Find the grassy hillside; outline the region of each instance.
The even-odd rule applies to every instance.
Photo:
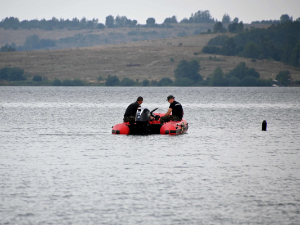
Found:
[[[289,70],[293,79],[300,80],[300,71],[294,68],[275,61],[259,60],[253,62],[249,59],[233,56],[217,56],[200,53],[202,48],[206,45],[209,40],[218,34],[205,34],[199,35],[166,39],[139,41],[110,45],[59,50],[43,50],[27,52],[4,52],[0,53],[0,68],[7,66],[24,68],[26,73],[45,76],[52,80],[56,78],[62,79],[83,79],[91,82],[96,81],[98,76],[117,75],[121,80],[125,77],[141,81],[144,79],[154,80],[158,80],[164,77],[174,78],[174,71],[179,61],[183,59],[191,60],[196,59],[200,61],[201,69],[200,74],[205,77],[212,73],[217,66],[220,66],[225,73],[234,68],[237,64],[244,61],[248,67],[253,67],[261,74],[261,78],[275,78],[279,71],[285,70]],[[173,57],[174,62],[170,61]]]
[[[62,49],[78,47],[105,45],[145,40],[151,40],[176,37],[193,35],[201,32],[205,32],[209,29],[212,29],[214,24],[210,23],[202,23],[200,24],[172,24],[172,28],[155,28],[140,26],[130,28],[128,27],[96,29],[82,29],[78,30],[58,29],[52,30],[30,29],[22,29],[16,30],[0,28],[0,47],[5,45],[15,43],[17,47],[24,45],[26,38],[36,34],[41,39],[50,39],[56,41],[56,46],[49,49]],[[270,25],[257,24],[253,25],[245,24],[245,27],[253,26],[258,27],[266,27]],[[223,25],[226,27],[229,25]]]

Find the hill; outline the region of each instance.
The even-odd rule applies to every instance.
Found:
[[[205,34],[199,35],[166,39],[152,40],[93,47],[78,48],[59,50],[44,50],[24,52],[4,52],[0,53],[0,68],[7,66],[12,67],[19,67],[24,69],[26,73],[33,75],[40,75],[52,80],[56,78],[62,79],[82,79],[92,82],[96,82],[98,76],[117,75],[121,80],[125,77],[141,81],[144,79],[154,80],[158,80],[164,77],[168,77],[174,80],[174,71],[179,61],[183,59],[189,60],[196,59],[200,61],[201,69],[200,73],[204,78],[211,74],[217,66],[220,66],[224,72],[228,72],[241,62],[246,62],[247,67],[253,67],[261,74],[261,78],[275,78],[279,71],[285,70],[289,70],[293,79],[300,80],[300,71],[290,66],[275,61],[259,60],[252,62],[251,59],[233,56],[217,56],[201,53],[202,48],[207,44],[209,40],[219,34]],[[170,59],[173,58],[174,62]]]
[[[106,45],[146,40],[152,40],[188,36],[205,32],[209,29],[212,30],[214,25],[213,23],[193,23],[195,24],[187,23],[181,23],[179,24],[174,24],[167,26],[157,25],[157,27],[148,27],[144,25],[138,25],[134,27],[120,27],[116,28],[94,29],[56,29],[52,30],[32,29],[19,29],[17,30],[0,28],[0,47],[8,44],[10,45],[14,43],[17,47],[25,45],[26,39],[30,39],[33,35],[37,35],[40,40],[43,39],[51,40],[55,42],[55,46],[51,47],[47,46],[41,49],[62,49],[78,47],[82,47]],[[267,27],[271,25],[259,24],[244,24],[245,28],[253,26],[256,27]],[[26,50],[34,50],[31,46],[27,46]],[[29,40],[28,43],[36,42],[36,40]],[[224,24],[224,28],[228,26],[228,24]]]

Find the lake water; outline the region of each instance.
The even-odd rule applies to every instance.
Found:
[[[300,88],[231,88],[125,87],[0,87],[0,224],[211,224],[300,224]],[[144,97],[143,107],[151,109],[158,107],[157,112],[166,112],[169,105],[165,98],[172,93],[184,107],[185,118],[189,124],[188,134],[177,136],[158,135],[140,136],[111,135],[112,126],[122,121],[126,107],[140,95]],[[261,124],[264,119],[268,122],[267,131],[261,131]]]

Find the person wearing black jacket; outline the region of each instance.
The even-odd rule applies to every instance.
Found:
[[[167,100],[170,104],[169,108],[166,114],[162,117],[161,118],[161,124],[166,123],[164,122],[169,122],[170,120],[177,121],[181,121],[184,113],[183,110],[182,105],[173,98],[176,98],[172,95],[169,95],[167,98]],[[170,115],[171,113],[172,111],[172,115]]]
[[[137,101],[133,103],[128,106],[125,112],[123,121],[126,122],[132,123],[131,124],[135,122],[135,117],[137,109],[140,108],[143,101],[143,97],[139,96],[137,99]]]

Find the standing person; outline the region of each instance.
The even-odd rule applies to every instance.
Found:
[[[169,95],[167,98],[167,100],[170,104],[169,108],[166,114],[162,117],[161,118],[161,124],[166,123],[164,122],[169,122],[170,120],[177,121],[181,121],[184,113],[183,110],[182,105],[173,98],[176,98],[172,95]],[[169,114],[172,112],[172,115]]]
[[[139,96],[137,99],[137,101],[133,103],[128,106],[125,112],[123,121],[126,122],[132,123],[131,124],[135,122],[135,117],[137,109],[140,108],[143,101],[143,97]]]

